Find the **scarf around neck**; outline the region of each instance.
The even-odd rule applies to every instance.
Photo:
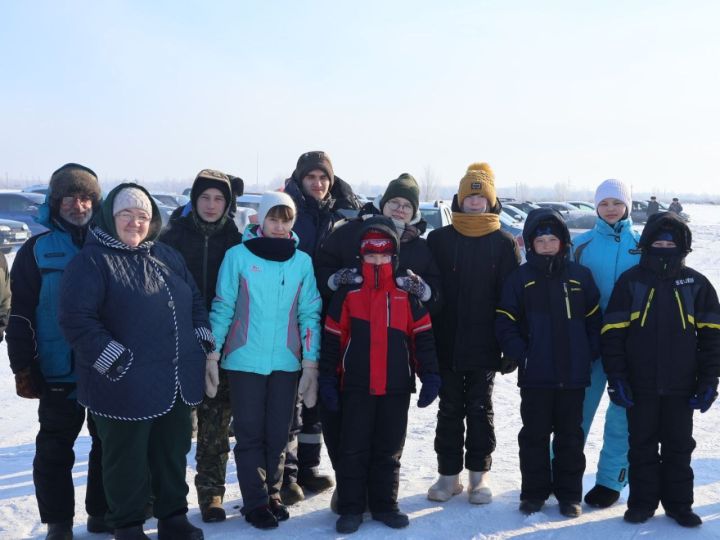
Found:
[[[452,212],[452,225],[460,234],[470,237],[479,237],[487,235],[501,228],[499,219],[499,215],[493,213],[471,214],[460,212]]]

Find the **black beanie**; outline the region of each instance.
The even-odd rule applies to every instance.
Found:
[[[380,201],[380,209],[382,210],[386,202],[395,197],[401,197],[407,200],[412,204],[413,210],[413,217],[417,214],[419,203],[420,191],[417,183],[413,176],[407,173],[403,173],[397,178],[389,182],[385,192]]]
[[[101,197],[101,191],[97,176],[91,169],[82,165],[75,163],[67,163],[55,171],[52,175],[49,184],[49,198],[51,205],[51,209],[58,210],[62,197],[73,195],[82,194],[91,197],[94,205],[100,201]]]
[[[334,181],[334,171],[329,157],[324,151],[311,151],[303,154],[299,157],[293,176],[296,182],[301,186],[303,178],[309,173],[314,170],[322,170],[328,177],[330,181],[330,188],[332,188]]]
[[[539,236],[548,235],[552,235],[558,238],[562,242],[565,235],[561,224],[556,219],[548,219],[540,222],[530,236],[531,241],[532,241]]]
[[[206,190],[210,188],[215,188],[221,191],[226,202],[226,211],[229,207],[232,197],[231,183],[227,175],[219,171],[210,169],[204,169],[198,173],[192,186],[190,196],[193,209],[196,209],[197,198]]]

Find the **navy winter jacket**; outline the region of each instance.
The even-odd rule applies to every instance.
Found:
[[[203,298],[180,254],[172,248],[160,242],[146,241],[134,248],[127,246],[97,226],[92,226],[84,247],[66,268],[62,281],[59,321],[64,334],[74,351],[79,402],[98,415],[124,420],[142,420],[168,413],[178,397],[189,405],[199,404],[204,395],[205,351],[214,347]],[[112,191],[105,203],[112,209]]]

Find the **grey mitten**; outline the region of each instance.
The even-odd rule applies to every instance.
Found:
[[[209,398],[213,398],[216,396],[219,384],[219,365],[220,353],[216,351],[207,354],[205,377],[205,393]]]
[[[362,283],[363,279],[356,268],[341,268],[331,275],[328,280],[328,286],[332,291],[337,291],[339,287],[345,285],[358,284]]]
[[[407,276],[400,277],[396,278],[397,285],[402,289],[415,296],[424,302],[428,301],[431,297],[432,292],[430,286],[418,275],[411,270],[407,268]]]
[[[319,373],[317,361],[303,360],[302,363],[302,372],[298,386],[298,394],[307,408],[311,408],[315,406],[317,402],[318,390],[318,381]]]

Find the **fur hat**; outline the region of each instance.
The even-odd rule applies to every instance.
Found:
[[[371,254],[383,254],[392,255],[395,251],[395,244],[390,236],[382,231],[375,229],[371,229],[363,234],[360,244],[360,255]]]
[[[419,203],[420,191],[417,183],[413,176],[407,173],[403,173],[397,178],[389,182],[385,192],[380,201],[381,212],[386,202],[396,197],[401,197],[409,201],[413,208],[413,217],[417,214]]]
[[[263,193],[258,210],[258,223],[261,228],[269,211],[276,206],[286,206],[292,209],[294,217],[293,222],[297,216],[297,212],[295,204],[292,198],[287,193],[276,191],[268,191]]]
[[[628,213],[632,208],[632,197],[630,188],[622,181],[615,179],[608,179],[604,181],[597,187],[594,200],[596,208],[603,199],[613,198],[622,201],[628,209]]]
[[[495,179],[493,171],[487,163],[472,163],[468,168],[460,182],[457,195],[458,203],[461,209],[465,198],[471,195],[480,195],[487,199],[489,208],[495,207],[497,200],[495,186]]]
[[[190,197],[193,208],[196,208],[197,200],[204,191],[210,188],[216,188],[221,192],[226,202],[226,209],[233,198],[232,193],[231,182],[227,175],[219,171],[210,169],[203,169],[197,175],[192,185]]]
[[[95,204],[101,200],[101,191],[97,176],[91,169],[82,165],[75,163],[67,163],[55,171],[51,176],[49,184],[49,199],[52,208],[58,208],[63,197],[73,195],[81,194],[86,195],[92,198]]]
[[[313,170],[323,170],[330,180],[330,187],[332,187],[334,182],[334,173],[332,164],[328,155],[322,151],[311,151],[303,154],[299,157],[293,177],[298,184],[302,187],[302,181],[305,176]]]
[[[113,216],[124,210],[133,208],[143,210],[151,217],[153,207],[151,202],[147,195],[142,190],[132,187],[127,187],[118,192],[113,201]]]

